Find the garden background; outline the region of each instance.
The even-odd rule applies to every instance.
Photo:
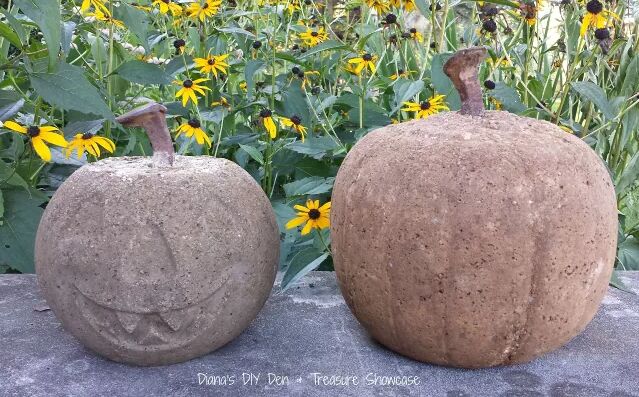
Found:
[[[325,1],[305,0],[168,0],[114,1],[4,0],[0,6],[0,272],[33,272],[33,241],[43,209],[58,186],[78,167],[106,156],[142,156],[152,151],[143,130],[126,129],[114,122],[114,117],[151,100],[165,104],[177,154],[227,157],[247,170],[260,184],[273,204],[281,234],[281,268],[284,272],[283,287],[315,268],[332,270],[328,224],[330,194],[337,169],[351,147],[368,132],[382,126],[459,108],[460,99],[441,67],[455,50],[475,45],[487,46],[490,55],[480,70],[486,107],[550,121],[587,142],[607,165],[616,188],[619,212],[617,270],[639,269],[639,58],[638,3],[609,0],[514,1],[402,0]],[[317,219],[308,217],[312,208],[321,213]],[[614,273],[612,284],[624,288]]]

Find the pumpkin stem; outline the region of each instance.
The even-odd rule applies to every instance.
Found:
[[[117,122],[127,127],[141,127],[145,130],[153,149],[153,161],[156,166],[170,166],[174,163],[175,154],[170,134],[167,126],[165,114],[167,110],[165,106],[154,102],[135,109],[127,113],[116,118]]]
[[[460,96],[461,102],[461,107],[460,114],[466,115],[479,116],[485,111],[484,107],[481,87],[478,78],[478,71],[480,62],[486,58],[487,50],[483,47],[474,47],[457,51],[444,65],[443,69],[445,73],[452,81]]]

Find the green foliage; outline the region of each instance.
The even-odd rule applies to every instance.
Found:
[[[532,8],[533,25],[524,19],[519,4],[508,0],[443,2],[431,11],[431,2],[416,0],[413,14],[403,6],[390,8],[398,22],[390,25],[361,1],[328,7],[315,2],[237,0],[235,8],[225,1],[217,12],[200,20],[188,15],[181,1],[182,15],[163,14],[151,0],[108,2],[99,14],[94,4],[82,15],[72,2],[15,0],[9,9],[0,9],[0,122],[57,126],[69,141],[79,133],[97,133],[116,142],[116,156],[150,154],[149,140],[138,130],[123,130],[112,118],[150,99],[165,104],[171,132],[189,119],[197,119],[214,143],[210,148],[182,135],[174,141],[178,154],[226,157],[244,167],[260,184],[272,202],[282,237],[281,260],[285,288],[314,268],[332,269],[328,228],[316,228],[301,236],[300,227],[286,229],[286,223],[300,214],[292,206],[329,202],[336,171],[352,146],[373,129],[414,118],[414,113],[402,110],[407,102],[424,102],[437,95],[445,95],[444,101],[451,110],[460,109],[460,97],[443,71],[444,62],[460,47],[486,45],[491,56],[479,69],[479,81],[492,80],[496,86],[484,90],[485,106],[552,122],[582,138],[603,158],[615,183],[620,213],[618,269],[639,269],[639,145],[636,134],[639,123],[639,42],[636,28],[615,19],[609,20],[611,40],[598,40],[591,29],[584,38],[579,33],[584,7],[548,2],[543,7],[552,9],[552,16],[538,17]],[[49,196],[78,165],[98,160],[93,156],[67,160],[57,148],[50,163],[40,161],[27,137],[2,127],[0,137],[0,267],[32,272],[32,246],[37,223]],[[173,80],[208,78],[199,84],[210,89],[184,107],[176,94],[180,88]],[[202,58],[224,55],[222,70],[201,72]],[[326,35],[317,43],[310,43],[299,34],[322,29]],[[264,115],[270,112],[277,130],[275,140],[266,132]],[[356,74],[354,60],[369,54],[374,61]],[[491,19],[498,26],[494,33],[484,31],[482,24]],[[613,11],[620,16],[626,13],[625,3],[617,2]]]

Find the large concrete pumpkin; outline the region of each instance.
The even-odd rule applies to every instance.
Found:
[[[166,108],[153,104],[117,119],[124,125],[146,127],[154,149],[154,157],[132,157],[112,158],[83,166],[69,177],[58,190],[46,208],[37,233],[35,256],[39,283],[47,301],[65,328],[91,349],[113,360],[141,365],[157,365],[179,362],[211,352],[238,336],[255,317],[267,298],[274,282],[279,254],[279,234],[269,201],[253,178],[241,168],[230,161],[208,157],[175,156],[163,114]]]
[[[350,151],[338,173],[333,190],[331,229],[335,268],[341,289],[350,310],[377,341],[404,355],[422,361],[458,367],[485,367],[526,361],[561,346],[583,330],[594,315],[606,291],[615,256],[617,216],[614,188],[604,164],[584,142],[549,123],[502,112],[484,112],[476,68],[485,55],[485,49],[475,48],[459,52],[444,67],[458,89],[463,103],[461,112],[450,112],[382,128],[367,135]]]

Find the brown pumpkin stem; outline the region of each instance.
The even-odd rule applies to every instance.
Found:
[[[484,110],[482,91],[478,78],[479,63],[487,57],[487,50],[482,47],[473,47],[457,51],[444,65],[443,69],[445,73],[452,81],[460,96],[461,102],[461,107],[460,114],[467,115],[479,116],[483,114]]]
[[[116,118],[117,122],[127,127],[142,127],[146,132],[152,145],[153,153],[153,160],[156,166],[170,166],[174,163],[175,154],[170,134],[167,126],[165,114],[167,110],[165,106],[152,102],[129,112]]]

